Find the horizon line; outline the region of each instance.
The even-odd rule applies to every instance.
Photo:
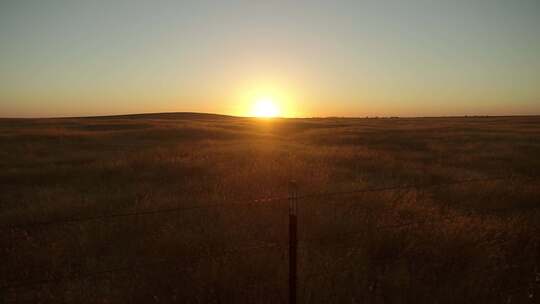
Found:
[[[160,115],[183,114],[218,116],[232,118],[238,118],[261,119],[269,120],[276,119],[393,119],[404,118],[408,119],[415,118],[491,118],[514,117],[533,117],[540,116],[540,114],[503,114],[499,115],[479,114],[449,115],[427,115],[423,116],[393,115],[376,115],[354,116],[339,116],[335,115],[327,116],[309,116],[287,117],[282,117],[278,116],[274,117],[268,117],[264,118],[252,116],[245,116],[204,112],[197,112],[188,111],[184,112],[146,112],[136,113],[114,114],[93,115],[71,116],[54,116],[32,117],[25,116],[17,117],[0,117],[1,120],[22,119],[26,120],[37,119],[73,119],[96,118],[111,118],[118,117],[141,116]]]

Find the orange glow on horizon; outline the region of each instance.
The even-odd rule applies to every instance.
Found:
[[[296,107],[299,101],[295,90],[290,86],[283,86],[270,81],[263,82],[251,83],[239,87],[236,94],[232,95],[229,101],[232,106],[231,111],[233,115],[251,117],[269,118],[278,117],[298,117],[299,113],[297,112]]]

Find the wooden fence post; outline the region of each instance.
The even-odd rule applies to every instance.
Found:
[[[297,296],[297,209],[298,189],[297,184],[294,180],[290,182],[289,199],[289,304],[296,304]]]

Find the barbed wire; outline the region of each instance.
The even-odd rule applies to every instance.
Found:
[[[508,287],[504,291],[499,289],[499,295],[502,297],[510,297],[518,295],[520,293],[526,292],[526,296],[532,299],[536,296],[535,294],[535,290],[540,290],[540,282],[532,282],[516,287]],[[345,275],[349,275],[357,270],[345,269],[339,269],[339,271],[327,269],[323,271],[311,272],[305,275],[300,278],[304,281],[308,281],[319,278],[326,279],[335,279],[336,276]],[[370,259],[370,263],[375,263],[386,262],[387,259],[380,259]],[[396,262],[396,259],[391,261]],[[485,268],[488,269],[488,267]]]
[[[165,259],[146,263],[139,263],[126,266],[111,268],[103,270],[87,272],[73,275],[64,276],[35,280],[16,280],[9,282],[2,286],[0,286],[0,290],[18,289],[19,288],[56,283],[67,281],[75,281],[84,279],[95,278],[115,273],[124,272],[132,272],[145,268],[171,264],[176,264],[180,258],[189,260],[193,262],[197,260],[219,258],[234,254],[246,252],[256,251],[264,249],[278,249],[282,250],[287,248],[287,247],[276,242],[261,245],[242,247],[238,247],[234,249],[224,250],[217,253],[194,255],[187,257],[181,257]]]
[[[428,184],[416,184],[360,189],[347,191],[311,193],[303,195],[289,196],[280,196],[238,201],[231,203],[220,203],[147,210],[135,211],[83,217],[76,217],[0,226],[0,230],[32,229],[38,227],[115,219],[116,218],[153,215],[157,214],[178,213],[194,210],[254,205],[261,206],[275,206],[263,203],[282,201],[293,199],[302,200],[313,198],[324,198],[387,191],[430,188],[472,183],[511,180],[516,180],[515,176],[501,177],[461,180]],[[136,271],[145,268],[176,263],[180,257],[172,259],[163,259],[146,263],[137,263],[132,265],[110,268],[102,270],[71,275],[33,280],[23,280],[7,282],[5,286],[0,286],[1,290],[18,288],[91,278],[95,278],[115,273]],[[222,251],[218,253],[196,255],[182,258],[195,260],[221,257],[242,252],[276,248],[277,249],[286,249],[287,247],[275,242],[262,245],[241,247]],[[342,233],[300,240],[300,244],[327,240],[340,241],[356,238],[361,231],[350,231]],[[370,229],[380,230],[405,228],[416,225],[422,225],[435,220],[433,218],[402,223],[376,226]],[[437,221],[450,220],[464,215],[457,214],[452,216],[436,219]],[[398,195],[395,201],[399,200],[402,196]],[[534,178],[527,181],[537,180]]]
[[[246,206],[266,202],[274,202],[282,200],[286,200],[289,198],[277,197],[271,198],[255,199],[253,200],[239,201],[232,203],[224,203],[206,204],[169,208],[147,210],[118,213],[114,213],[102,215],[98,215],[86,217],[79,217],[67,218],[45,221],[39,221],[21,224],[0,226],[0,231],[23,229],[29,229],[46,226],[87,222],[105,220],[126,217],[134,217],[160,214],[186,212],[187,211],[205,209],[224,208],[240,206]],[[261,207],[266,205],[257,205]]]
[[[428,184],[423,184],[421,183],[397,186],[393,186],[373,188],[369,188],[354,190],[345,191],[329,192],[325,192],[313,193],[302,195],[297,196],[297,199],[322,198],[328,197],[343,196],[347,195],[374,192],[380,192],[397,190],[418,189],[423,189],[436,187],[440,187],[464,184],[472,183],[487,182],[497,181],[514,180],[518,179],[514,176],[507,177],[498,177],[486,178],[472,179],[458,180],[447,182],[443,182]],[[526,179],[522,178],[519,180],[526,181],[535,181],[539,178],[528,178]],[[331,201],[329,204],[333,204]]]
[[[148,210],[114,213],[102,215],[97,215],[85,217],[74,217],[17,224],[0,226],[0,231],[13,230],[22,230],[55,225],[70,224],[112,219],[126,217],[143,216],[159,214],[185,212],[193,210],[223,208],[252,205],[264,203],[290,200],[292,196],[277,196],[247,200],[238,200],[232,203],[221,203],[207,204]],[[515,175],[507,177],[500,177],[476,179],[457,180],[457,181],[428,184],[415,184],[374,188],[369,188],[347,191],[312,193],[294,197],[299,200],[303,200],[311,198],[320,198],[367,193],[372,192],[379,192],[420,188],[429,188],[481,182],[511,180],[516,179]],[[335,202],[327,202],[330,204],[335,204]],[[536,178],[526,180],[537,180]]]
[[[156,266],[167,263],[177,262],[179,259],[167,259],[165,260],[148,263],[132,265],[124,267],[113,268],[105,270],[58,278],[53,278],[40,280],[24,281],[17,281],[6,286],[0,286],[0,289],[9,289],[27,286],[39,285],[64,281],[73,280],[77,280],[95,277],[116,272],[123,272],[135,270],[144,267]],[[239,248],[231,250],[226,250],[217,254],[207,254],[188,257],[188,259],[215,258],[239,252],[279,247],[284,250],[285,246],[275,246],[279,243],[270,243],[272,244],[243,248]],[[330,240],[335,241],[342,241],[346,239],[352,239],[360,233],[360,231],[352,231],[343,233],[323,236],[324,237],[311,238],[303,240],[299,240],[301,248],[302,244],[320,241]],[[420,224],[418,221],[408,223],[389,225],[385,225],[376,227],[378,230],[405,227]],[[428,222],[425,220],[421,222]]]

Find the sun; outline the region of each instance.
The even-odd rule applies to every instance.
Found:
[[[256,117],[269,118],[276,117],[280,115],[280,110],[276,102],[272,98],[268,97],[263,97],[255,100],[252,107],[251,114]]]

